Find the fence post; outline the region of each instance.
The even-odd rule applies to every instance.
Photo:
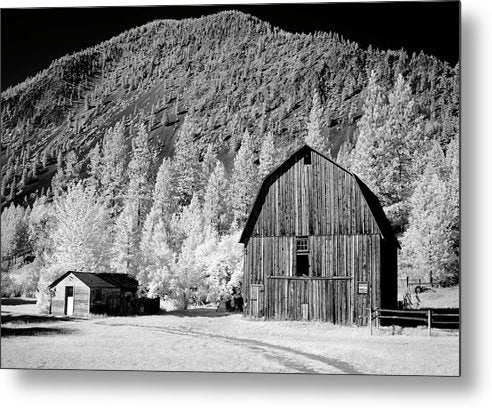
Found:
[[[432,312],[429,308],[428,313],[428,317],[427,315],[428,323],[428,335],[431,336],[431,324],[432,316]]]
[[[407,274],[406,281],[406,285],[408,289],[409,286],[409,278]]]
[[[369,308],[369,319],[370,335],[372,336],[373,331],[372,324],[372,308]]]

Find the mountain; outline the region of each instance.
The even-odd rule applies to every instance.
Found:
[[[4,91],[1,96],[2,139],[1,148],[2,176],[2,204],[31,202],[36,194],[47,188],[56,170],[57,157],[73,150],[81,167],[85,168],[89,151],[101,140],[106,131],[120,121],[124,121],[126,136],[132,138],[137,124],[143,122],[149,131],[153,149],[161,159],[173,155],[177,131],[187,116],[194,129],[194,140],[202,157],[212,141],[218,148],[218,155],[229,173],[244,132],[247,128],[258,150],[267,129],[274,133],[276,147],[283,157],[301,144],[305,134],[314,91],[318,91],[323,108],[321,130],[328,138],[334,157],[342,144],[353,142],[357,122],[360,117],[363,97],[371,71],[377,72],[379,85],[389,90],[400,73],[410,83],[419,110],[426,121],[426,133],[444,146],[448,141],[449,127],[457,130],[459,113],[459,69],[424,53],[408,56],[403,50],[364,49],[334,33],[294,34],[283,31],[249,15],[234,11],[229,11],[196,19],[155,21],[125,32],[94,47],[60,58],[34,77]]]

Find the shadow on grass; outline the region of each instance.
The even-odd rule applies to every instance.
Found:
[[[72,329],[60,328],[32,327],[7,327],[9,328],[2,327],[1,332],[1,337],[12,337],[27,336],[50,335],[64,335],[71,334],[76,331]]]
[[[1,304],[7,306],[13,306],[29,304],[34,304],[36,303],[36,299],[18,298],[2,298],[1,300]]]
[[[2,324],[9,323],[27,324],[38,323],[47,323],[65,321],[71,321],[84,320],[86,319],[81,319],[74,317],[58,317],[51,315],[31,315],[9,314],[2,314],[1,318]]]
[[[215,308],[200,307],[202,308],[196,308],[184,310],[168,311],[162,312],[161,315],[169,315],[179,317],[221,317],[228,316],[233,314],[237,314],[240,312],[217,312]]]

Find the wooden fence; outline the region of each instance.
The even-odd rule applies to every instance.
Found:
[[[408,289],[409,288],[413,286],[428,285],[432,287],[437,286],[439,286],[440,282],[435,280],[433,277],[432,271],[431,273],[430,271],[429,276],[427,282],[426,280],[421,278],[417,279],[410,279],[409,276],[405,276],[407,277],[403,279],[401,279]]]
[[[377,309],[370,312],[370,330],[372,335],[373,320],[377,327],[384,326],[394,326],[396,325],[410,327],[422,326],[423,325],[427,326],[428,334],[430,337],[432,334],[432,328],[460,328],[460,315],[458,309],[438,309],[416,310],[399,310]]]

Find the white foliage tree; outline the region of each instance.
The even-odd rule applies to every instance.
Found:
[[[238,292],[242,282],[243,270],[243,248],[239,241],[240,232],[237,231],[229,235],[223,236],[213,252],[209,258],[206,270],[207,282],[209,289],[209,301],[216,301],[222,298],[226,294],[231,295],[234,287]]]
[[[53,258],[55,262],[66,270],[108,271],[111,237],[111,229],[108,211],[104,204],[96,196],[93,188],[84,186],[81,181],[68,187],[66,194],[54,198],[54,213],[56,220],[56,227],[53,232],[53,239],[54,247]]]
[[[140,251],[141,257],[138,278],[141,284],[149,289],[149,295],[153,296],[164,293],[166,279],[174,268],[175,260],[175,255],[169,245],[171,229],[171,220],[177,209],[177,199],[174,192],[173,167],[172,162],[165,158],[159,169],[156,179],[153,195],[153,201],[151,209],[145,221],[142,232],[142,238],[140,244]]]

